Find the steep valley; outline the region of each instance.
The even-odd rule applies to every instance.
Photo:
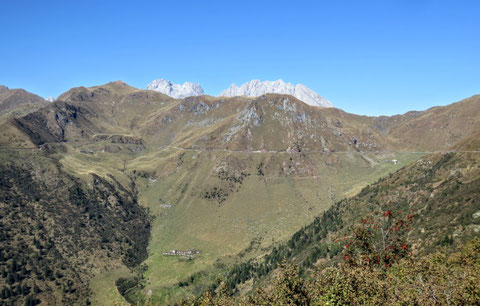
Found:
[[[395,256],[403,254],[398,249],[410,255],[409,260],[400,262],[393,270],[392,275],[428,258],[434,259],[429,269],[433,271],[441,266],[445,255],[462,248],[469,240],[476,244],[473,255],[477,260],[465,262],[462,267],[465,271],[478,271],[478,239],[480,232],[480,211],[479,192],[480,156],[477,152],[455,152],[430,154],[364,188],[358,195],[337,202],[312,222],[298,231],[286,242],[278,245],[264,256],[253,258],[243,263],[237,264],[224,273],[222,286],[231,292],[254,293],[257,288],[267,289],[267,296],[278,293],[279,287],[272,286],[278,276],[275,272],[280,266],[284,270],[285,263],[298,266],[302,274],[312,277],[325,277],[325,274],[314,274],[331,267],[342,273],[358,273],[357,277],[362,278],[362,274],[376,269],[374,265],[389,267],[395,263]],[[399,279],[400,283],[408,283],[410,287],[417,286],[438,286],[436,299],[447,302],[449,298],[449,291],[459,290],[453,282],[446,286],[437,278],[414,284],[411,279],[420,279],[426,272],[417,267],[411,278]],[[369,243],[382,245],[382,238],[392,244],[386,248],[387,255],[372,250],[362,253],[362,247],[372,248]],[[350,297],[340,296],[341,303],[349,303],[369,290],[357,287]],[[391,296],[387,299],[403,299],[414,298],[409,303],[419,299],[422,294],[429,293],[417,288],[417,293],[410,297],[403,292],[397,297]],[[478,286],[474,285],[471,289],[464,289],[459,298],[464,300],[469,298],[469,292],[478,292]],[[342,278],[337,277],[324,284],[334,290]],[[372,241],[359,240],[363,229],[372,234]],[[250,304],[249,300],[240,300],[237,295],[237,300],[233,299],[222,300],[224,304],[242,301],[246,304]],[[385,298],[370,292],[366,294],[373,300]],[[332,292],[325,290],[321,299],[331,298]],[[382,276],[377,276],[371,285],[377,285],[382,280]],[[388,289],[396,288],[391,278]],[[310,298],[317,299],[316,293],[310,292]],[[265,298],[265,293],[258,293],[260,299]],[[450,275],[450,280],[463,277]],[[475,282],[474,276],[470,276],[470,281]],[[195,281],[187,286],[195,287]],[[343,261],[345,265],[337,265]],[[356,282],[350,279],[352,285]],[[352,260],[358,256],[357,261]]]
[[[73,284],[43,277],[35,281],[42,291],[34,296],[43,301],[69,302],[76,299],[89,300],[95,304],[128,303],[118,290],[118,279],[138,277],[130,295],[123,292],[127,299],[165,304],[201,293],[215,279],[214,274],[227,275],[230,268],[282,246],[295,233],[338,202],[365,201],[372,187],[363,188],[385,176],[389,185],[399,188],[400,181],[422,176],[417,163],[432,160],[429,170],[450,150],[457,151],[455,163],[466,163],[465,167],[455,166],[463,176],[466,170],[474,181],[478,165],[477,140],[480,118],[480,95],[447,106],[390,117],[369,117],[350,114],[338,109],[309,106],[289,95],[267,94],[256,98],[199,96],[182,99],[175,99],[151,90],[140,90],[119,81],[90,88],[80,87],[69,90],[52,103],[22,116],[6,116],[0,123],[0,146],[2,190],[3,197],[0,201],[2,212],[1,227],[11,229],[13,236],[1,237],[2,248],[7,245],[10,250],[1,263],[5,271],[14,259],[26,264],[30,272],[43,261],[27,260],[21,246],[33,244],[33,238],[38,236],[57,247],[55,253],[43,254],[40,248],[33,248],[53,264],[63,256],[66,278]],[[6,272],[0,287],[33,286],[34,276],[9,280]],[[81,206],[71,192],[80,188],[83,201],[96,211],[93,217],[76,206]],[[201,254],[193,256],[164,256],[164,251],[200,249]],[[427,183],[441,185],[453,168],[443,168],[442,176]],[[194,286],[177,285],[192,277],[197,279]],[[90,245],[86,250],[80,243],[68,252],[73,240]],[[18,291],[14,301],[26,299],[33,290],[23,296]],[[356,200],[343,200],[362,191]],[[21,231],[30,227],[30,237]],[[21,212],[26,206],[33,215]],[[39,190],[31,195],[29,190]]]

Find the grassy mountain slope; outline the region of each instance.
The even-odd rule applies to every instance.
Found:
[[[28,92],[22,89],[10,89],[4,86],[0,86],[0,118],[10,116],[21,116],[48,104],[48,102],[39,96]]]
[[[424,153],[410,153],[411,149],[422,152],[433,148],[448,149],[450,139],[456,139],[459,128],[465,128],[467,137],[477,124],[452,115],[466,108],[474,118],[477,114],[478,99],[474,98],[445,108],[389,118],[376,118],[349,114],[340,110],[311,107],[290,96],[269,94],[256,98],[218,98],[203,96],[177,100],[156,92],[137,89],[118,81],[99,86],[73,88],[59,97],[57,101],[21,117],[8,119],[1,123],[0,144],[2,150],[13,155],[20,150],[35,167],[41,169],[45,160],[53,157],[59,170],[80,185],[91,186],[93,176],[109,182],[112,192],[124,193],[123,189],[134,194],[136,201],[152,215],[151,234],[142,289],[137,292],[140,299],[150,298],[154,302],[172,301],[192,292],[189,288],[179,288],[175,285],[196,273],[213,268],[218,259],[230,262],[231,257],[254,245],[256,251],[236,260],[244,261],[277,246],[340,199],[356,193],[366,185],[422,157]],[[89,274],[87,278],[98,291],[94,291],[93,301],[101,301],[103,294],[115,294],[115,280],[128,272],[124,265],[109,265],[106,272]],[[165,250],[198,248],[203,252],[193,260],[186,260],[161,255]],[[418,128],[441,120],[446,126],[438,134],[427,132],[428,142],[423,147],[413,135],[424,136]],[[464,125],[459,127],[457,120],[464,120]],[[36,158],[40,151],[46,159]]]
[[[442,246],[455,244],[461,246],[464,242],[480,235],[480,174],[480,153],[457,153],[453,152],[429,155],[363,189],[357,196],[339,202],[328,210],[319,218],[293,235],[286,243],[276,248],[270,253],[257,259],[252,259],[246,264],[238,265],[225,276],[226,286],[231,290],[238,288],[249,289],[266,281],[265,277],[278,267],[281,260],[285,258],[291,262],[299,265],[302,271],[306,271],[314,266],[327,266],[338,259],[338,254],[343,250],[355,228],[362,223],[362,219],[380,223],[385,212],[391,211],[395,214],[411,214],[413,221],[409,226],[406,238],[410,249],[415,256],[431,253]],[[239,285],[246,282],[249,286]]]
[[[480,95],[476,95],[466,99],[446,106],[434,107],[422,112],[410,112],[403,115],[388,117],[380,117],[376,119],[379,129],[384,130],[390,136],[400,140],[403,144],[404,149],[432,151],[452,149],[454,145],[462,139],[477,132],[480,128]]]

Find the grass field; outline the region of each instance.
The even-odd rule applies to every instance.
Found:
[[[109,175],[128,189],[133,179],[137,184],[139,203],[148,209],[152,217],[151,240],[149,246],[149,256],[145,263],[148,268],[144,274],[144,288],[138,293],[154,303],[172,303],[184,297],[198,293],[198,288],[181,288],[176,285],[196,274],[196,283],[212,281],[212,275],[221,275],[223,269],[219,262],[227,265],[247,259],[237,255],[256,242],[256,251],[247,256],[256,256],[266,252],[274,245],[283,241],[339,199],[352,196],[365,186],[421,157],[423,154],[409,153],[370,154],[355,152],[288,154],[284,152],[278,153],[251,153],[243,152],[183,150],[179,148],[169,147],[135,157],[129,154],[100,152],[93,154],[80,153],[78,149],[67,147],[67,154],[59,153],[58,158],[65,171],[89,182],[92,172],[110,180]],[[126,302],[116,289],[114,280],[134,274],[125,267],[110,271],[100,272],[90,281],[93,292],[92,303],[99,305],[120,305]],[[197,249],[203,252],[193,260],[183,260],[173,256],[168,257],[161,254],[172,249],[186,250]],[[226,189],[226,194],[222,200],[206,198],[205,193],[213,188]],[[222,170],[227,173],[226,178],[221,176]],[[396,165],[391,161],[397,159]]]
[[[256,242],[256,250],[246,256],[257,256],[267,252],[272,246],[283,241],[326,209],[336,200],[354,195],[366,185],[420,158],[422,154],[399,153],[383,154],[368,154],[356,152],[322,153],[312,153],[293,156],[286,153],[264,153],[185,151],[178,148],[170,148],[141,155],[133,160],[131,155],[106,153],[86,154],[68,146],[68,153],[57,155],[65,171],[88,181],[91,173],[107,178],[111,175],[126,188],[130,188],[132,178],[136,181],[141,205],[147,208],[152,218],[151,240],[149,246],[149,256],[145,263],[148,268],[144,274],[144,287],[139,293],[153,303],[172,303],[186,296],[197,294],[200,287],[180,288],[177,284],[195,275],[195,283],[211,282],[213,275],[220,275],[225,270],[224,266],[247,259],[237,255]],[[92,303],[98,305],[121,305],[126,303],[114,284],[118,278],[133,275],[127,268],[121,268],[109,271],[101,271],[90,281],[93,290]],[[173,256],[165,256],[161,253],[173,249],[185,250],[197,249],[203,252],[193,260],[186,260]],[[215,187],[226,188],[227,194],[223,200],[205,198],[205,192]],[[222,167],[233,177],[239,173],[245,174],[240,180],[233,182],[221,178],[219,172]],[[392,163],[393,159],[399,160],[397,164]]]
[[[108,271],[98,275],[91,280],[91,287],[93,291],[91,302],[95,305],[130,305],[125,300],[120,294],[117,289],[115,285],[116,280],[121,277],[125,277],[131,275],[131,272],[126,268],[119,268],[119,269]]]
[[[419,158],[421,154],[400,153],[396,154],[362,156],[357,153],[337,153],[331,166],[325,162],[325,157],[317,152],[303,158],[311,164],[316,175],[312,176],[299,170],[294,175],[286,175],[274,168],[265,170],[265,176],[258,175],[257,165],[270,159],[276,159],[277,165],[290,157],[286,154],[249,154],[225,152],[183,152],[177,149],[168,149],[140,157],[128,163],[128,171],[139,170],[147,172],[149,177],[139,177],[137,181],[140,192],[139,201],[154,216],[151,241],[149,247],[149,257],[146,261],[148,268],[145,274],[146,284],[142,291],[146,295],[151,290],[149,297],[153,303],[173,302],[191,293],[175,285],[195,273],[207,270],[221,258],[237,254],[249,246],[252,240],[260,241],[260,248],[267,250],[274,244],[284,240],[327,208],[336,200],[353,195],[367,184]],[[234,158],[242,169],[249,174],[240,184],[236,184],[234,189],[222,203],[201,197],[202,192],[212,186],[220,186],[224,183],[214,174],[219,165]],[[170,249],[200,249],[203,253],[191,261],[161,255]],[[397,159],[398,163],[394,164],[391,159]],[[108,275],[112,284],[115,279]]]

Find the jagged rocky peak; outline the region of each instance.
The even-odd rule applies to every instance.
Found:
[[[175,84],[170,81],[162,79],[157,79],[148,84],[147,89],[157,91],[167,95],[174,98],[181,99],[186,97],[203,95],[204,92],[200,84],[194,83],[186,82],[182,85],[183,84]]]
[[[319,95],[302,84],[294,85],[290,83],[286,83],[282,80],[272,81],[268,81],[252,80],[238,87],[237,85],[233,84],[227,89],[221,92],[219,96],[225,96],[229,97],[236,96],[243,96],[256,97],[267,93],[288,94],[293,96],[309,105],[324,107],[333,107],[332,103]]]

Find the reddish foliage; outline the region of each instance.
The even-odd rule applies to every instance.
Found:
[[[385,217],[393,217],[393,212],[391,211],[385,211],[383,215]]]
[[[405,240],[409,223],[413,222],[413,214],[409,214],[406,219],[401,211],[384,210],[376,217],[362,218],[359,226],[355,228],[354,233],[351,237],[345,237],[344,240],[348,239],[343,252],[345,261],[350,265],[367,265],[369,266],[376,265],[387,268],[391,267],[393,263],[408,255],[408,248]]]

